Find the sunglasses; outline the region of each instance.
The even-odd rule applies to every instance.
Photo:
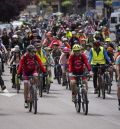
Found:
[[[74,53],[76,53],[80,52],[80,50],[73,50]]]

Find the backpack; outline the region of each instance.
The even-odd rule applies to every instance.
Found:
[[[80,56],[82,64],[83,64],[84,61],[83,60],[82,53]],[[75,64],[75,58],[73,58],[73,62],[72,63],[74,67]]]
[[[36,62],[36,57],[34,55],[34,60],[28,61],[27,56],[26,58],[26,53],[23,58],[24,58],[24,63],[28,70],[29,68],[29,71],[33,71],[34,70],[36,65],[38,65],[37,60]]]

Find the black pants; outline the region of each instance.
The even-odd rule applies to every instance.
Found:
[[[0,82],[1,88],[4,86],[4,82],[1,75],[0,76]]]
[[[94,74],[93,77],[93,81],[94,89],[97,89],[97,79],[98,71],[98,67],[99,66],[96,65],[92,66],[92,70]],[[104,74],[105,70],[105,65],[102,65],[101,68],[101,76]]]

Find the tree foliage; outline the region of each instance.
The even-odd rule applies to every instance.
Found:
[[[26,6],[30,1],[28,0],[0,0],[0,21],[4,22],[8,22],[12,19],[19,15],[20,13]]]

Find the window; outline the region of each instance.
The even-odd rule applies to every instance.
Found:
[[[117,23],[117,17],[111,17],[111,23]]]

